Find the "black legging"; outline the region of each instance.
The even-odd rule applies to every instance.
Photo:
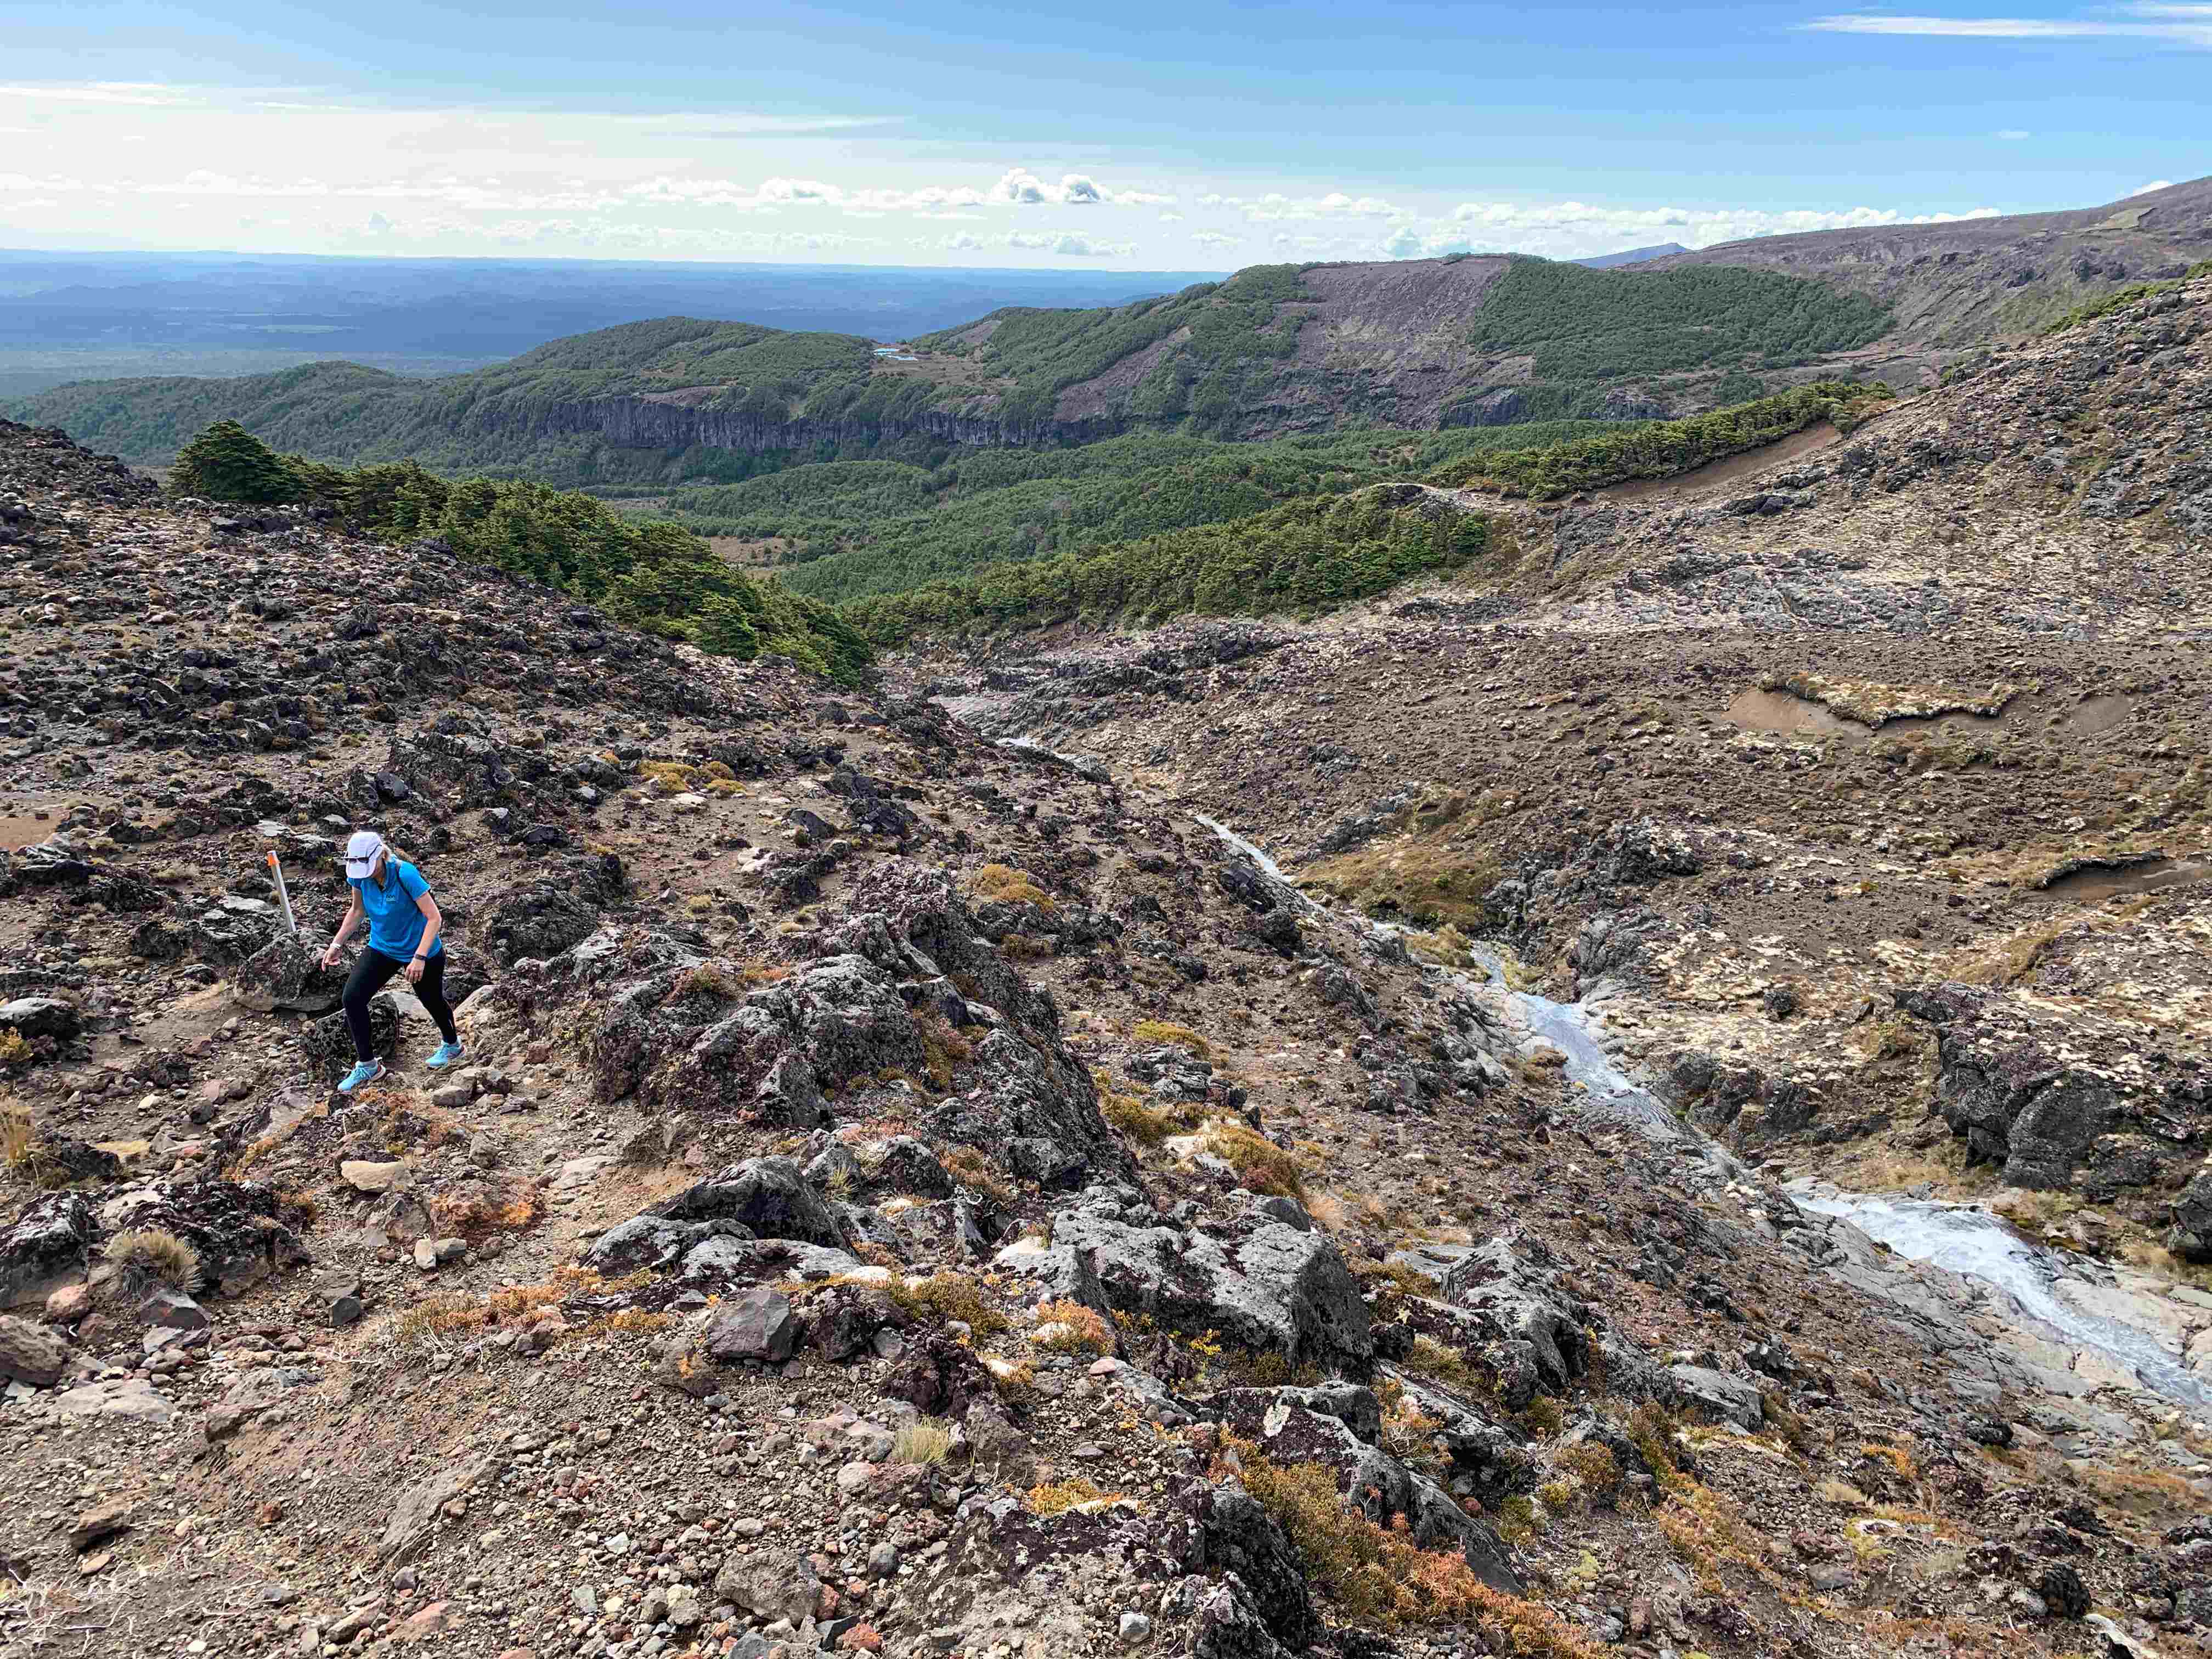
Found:
[[[371,1000],[405,963],[370,947],[363,950],[347,982],[342,1006],[358,1060],[366,1063],[374,1058],[368,1006]],[[443,995],[441,981],[447,956],[441,951],[427,958],[421,980],[410,988],[449,1042],[459,1042],[453,1012]]]

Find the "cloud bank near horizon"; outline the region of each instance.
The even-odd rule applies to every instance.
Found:
[[[11,132],[0,172],[0,235],[46,246],[240,247],[246,251],[609,258],[837,259],[859,263],[1116,261],[1146,269],[1220,269],[1269,259],[1376,259],[1507,250],[1571,258],[1671,240],[1693,247],[1777,234],[1986,216],[1997,210],[1970,204],[1937,214],[1869,205],[1665,205],[1527,200],[1299,180],[1266,189],[1194,175],[1150,175],[1082,161],[921,159],[890,136],[903,118],[876,112],[799,117],[748,111],[629,113],[368,105],[302,88],[270,92],[102,81],[43,87],[0,83],[0,125]]]

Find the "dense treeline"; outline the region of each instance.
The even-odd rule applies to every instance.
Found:
[[[395,541],[435,537],[459,554],[599,604],[617,621],[742,660],[775,652],[844,684],[857,684],[872,663],[868,645],[826,605],[749,577],[715,556],[692,533],[678,525],[620,515],[588,495],[526,481],[439,477],[412,461],[374,464],[350,471],[273,451],[236,422],[213,424],[185,446],[168,478],[175,493],[243,503],[293,503],[326,509],[358,533]]]
[[[1863,346],[1886,333],[1893,319],[1887,307],[1870,298],[1819,281],[1742,267],[1696,266],[1650,272],[1595,270],[1568,263],[1517,258],[1485,295],[1468,333],[1470,343],[1488,351],[1531,355],[1539,380],[1582,381],[1708,369],[1796,366],[1824,354]]]
[[[1431,483],[1484,489],[1546,501],[1630,479],[1664,477],[1765,446],[1827,419],[1848,425],[1893,395],[1885,385],[1819,381],[1774,396],[1684,419],[1638,424],[1544,447],[1516,448],[1470,457],[1433,473]]]
[[[665,508],[677,520],[702,532],[784,544],[785,580],[794,590],[836,602],[957,578],[988,564],[1082,554],[1111,544],[1249,516],[1294,499],[1344,493],[1370,483],[1423,474],[1455,458],[1513,444],[1555,442],[1618,429],[1620,423],[1567,423],[1429,432],[1369,431],[1232,445],[1181,434],[1140,434],[1075,448],[1042,450],[1002,448],[968,452],[933,469],[874,460],[802,466],[731,487],[676,492]]]
[[[1294,501],[1235,523],[1198,526],[1106,548],[1087,555],[989,567],[960,583],[941,583],[860,600],[842,608],[847,621],[878,645],[895,646],[921,633],[1040,628],[1084,616],[1140,623],[1187,612],[1237,614],[1315,611],[1370,596],[1422,571],[1455,568],[1481,554],[1489,544],[1490,524],[1414,486],[1382,486],[1347,496]]]
[[[1304,313],[1279,307],[1311,298],[1300,280],[1306,265],[1250,266],[1222,283],[1199,283],[1176,295],[1109,309],[1009,308],[991,314],[988,336],[975,344],[964,338],[975,325],[924,337],[916,343],[931,349],[971,357],[978,365],[1013,382],[997,402],[996,418],[1017,428],[1050,420],[1060,392],[1096,379],[1117,364],[1188,328],[1188,335],[1152,365],[1133,396],[1131,413],[1149,420],[1174,420],[1189,415],[1211,422],[1234,414],[1248,360],[1286,358],[1294,354]]]

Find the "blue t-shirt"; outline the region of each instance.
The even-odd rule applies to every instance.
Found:
[[[428,924],[416,902],[428,893],[428,885],[416,866],[387,856],[382,884],[374,878],[354,878],[350,884],[358,894],[370,927],[369,948],[401,963],[413,957]],[[434,942],[430,955],[441,955],[445,950],[442,937]]]

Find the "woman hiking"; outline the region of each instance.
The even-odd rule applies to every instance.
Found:
[[[342,1006],[359,1063],[337,1086],[346,1095],[383,1075],[385,1068],[373,1052],[369,1000],[397,973],[404,971],[417,998],[436,1024],[445,1041],[426,1061],[432,1069],[443,1069],[464,1056],[452,1010],[441,992],[445,960],[441,915],[418,868],[396,856],[378,833],[364,829],[351,835],[342,854],[352,893],[349,907],[322,960],[325,968],[337,966],[344,944],[365,915],[369,923],[368,940],[346,984]]]

